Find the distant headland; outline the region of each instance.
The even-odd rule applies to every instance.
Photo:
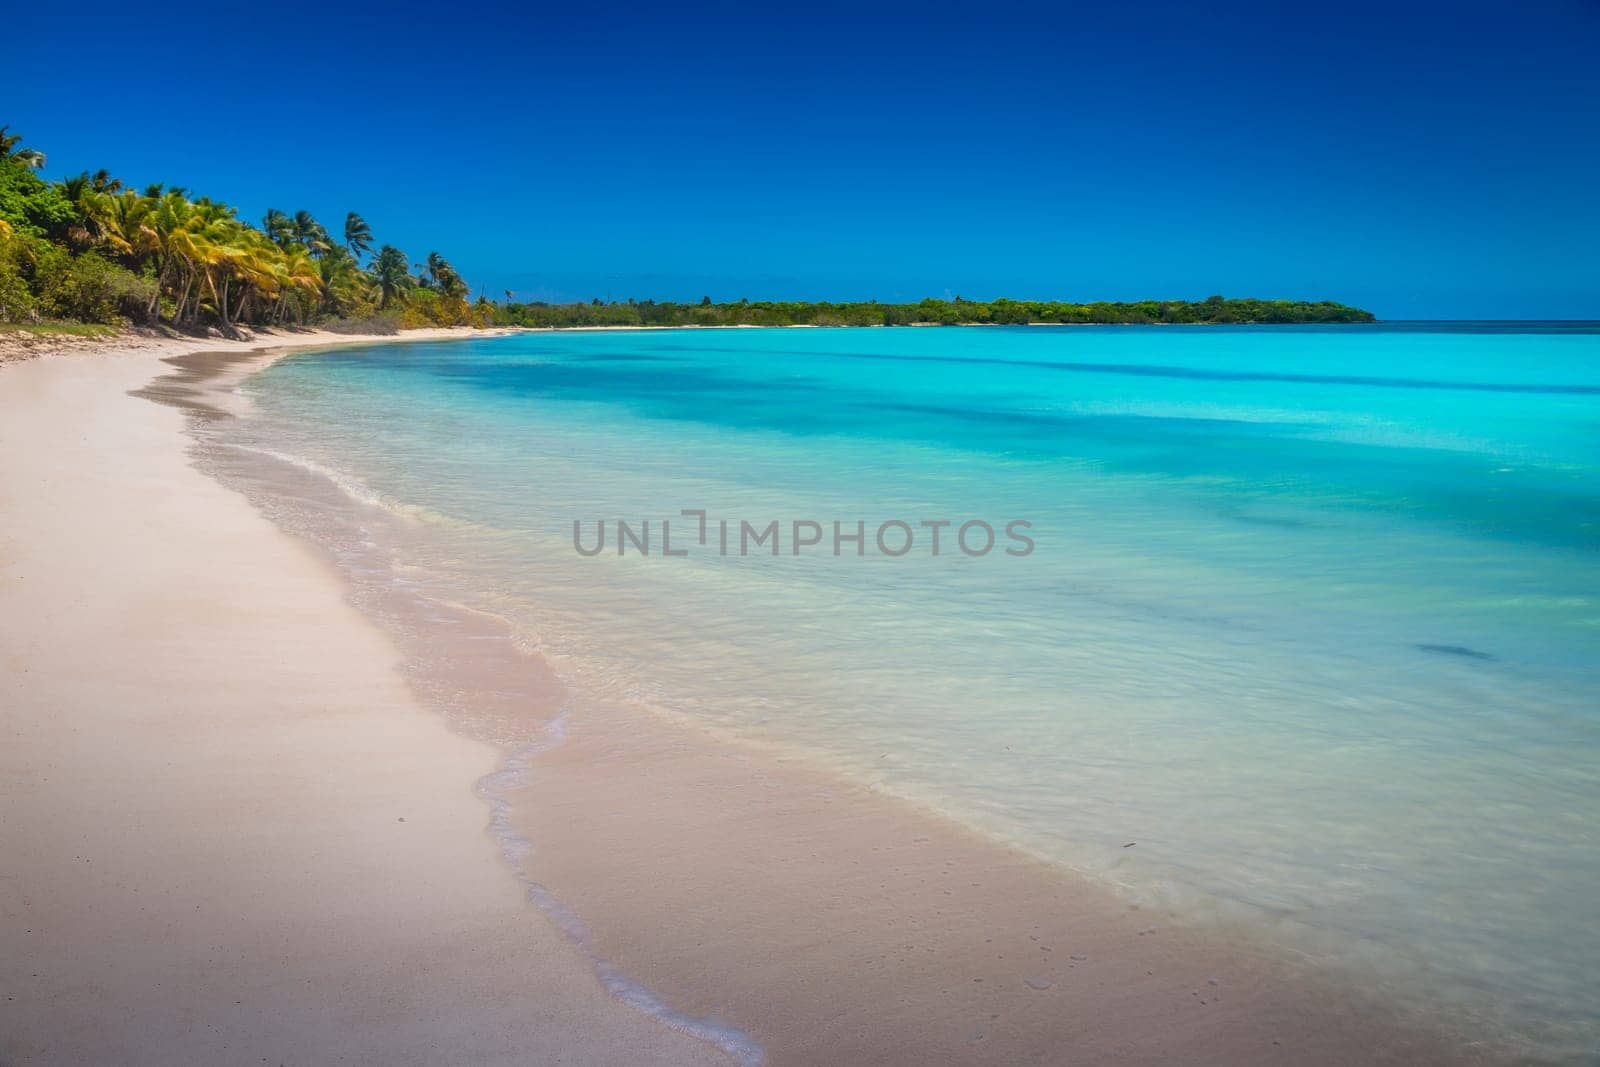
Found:
[[[989,301],[926,299],[916,303],[741,301],[715,304],[708,296],[697,304],[648,301],[569,303],[512,302],[494,306],[495,325],[559,328],[565,327],[768,326],[1077,325],[1110,324],[1335,324],[1376,322],[1372,312],[1336,303],[1211,297],[1201,301],[1159,300],[1084,303],[1002,299]]]

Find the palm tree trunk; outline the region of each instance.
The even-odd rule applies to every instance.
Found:
[[[185,314],[188,309],[192,279],[192,273],[184,263],[182,289],[178,299],[174,317],[175,324],[182,326]]]
[[[211,293],[218,316],[225,328],[227,324],[226,316],[227,312],[225,301],[219,297],[217,284],[210,266],[203,271],[206,284]],[[224,291],[226,286],[226,279],[224,279]]]
[[[166,284],[168,269],[170,264],[165,257],[157,257],[159,262],[157,284],[152,298],[147,307],[147,317],[153,319],[157,317],[162,290]]]

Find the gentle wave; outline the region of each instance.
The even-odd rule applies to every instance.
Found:
[[[423,505],[392,500],[374,491],[360,480],[345,473],[311,459],[274,449],[231,442],[219,442],[218,446],[245,453],[250,453],[270,458],[318,476],[356,503],[382,510],[396,517],[415,522],[464,528],[471,528],[479,525]]]
[[[600,981],[611,994],[669,1027],[719,1048],[747,1067],[757,1067],[765,1061],[764,1049],[746,1033],[733,1026],[674,1010],[645,986],[596,954],[591,936],[581,918],[540,883],[527,876],[525,865],[536,844],[516,830],[511,819],[512,806],[508,794],[531,781],[534,757],[564,743],[571,707],[565,707],[543,728],[543,735],[510,755],[501,769],[481,779],[476,791],[491,807],[490,831],[506,861],[526,887],[527,896],[589,959]]]
[[[434,655],[454,641],[504,642],[511,658],[537,656],[537,642],[500,615],[450,596],[428,572],[388,557],[394,546],[382,543],[383,532],[363,525],[353,537],[342,520],[302,506],[305,494],[297,485],[219,460],[216,450],[280,463],[335,490],[348,504],[376,510],[403,523],[466,531],[482,529],[479,524],[459,522],[423,506],[396,504],[355,478],[323,463],[277,449],[226,440],[226,426],[204,432],[205,466],[214,474],[252,495],[279,522],[330,551],[355,587],[355,600],[385,623],[409,651],[408,669],[421,691],[469,733],[504,742],[506,727],[482,724],[473,695],[458,692],[448,663],[433,663]],[[717,1047],[746,1067],[760,1067],[766,1056],[758,1042],[734,1026],[672,1009],[655,992],[594,952],[592,937],[577,914],[525,871],[536,845],[513,826],[509,794],[530,782],[536,756],[564,743],[572,705],[564,703],[529,739],[515,746],[499,768],[479,780],[474,790],[490,809],[488,830],[504,860],[524,886],[527,899],[585,954],[604,988],[620,1000],[674,1030]],[[479,632],[462,633],[452,622],[465,617],[483,624]],[[401,607],[386,607],[395,592],[401,595]]]

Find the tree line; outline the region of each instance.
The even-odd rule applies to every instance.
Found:
[[[508,292],[506,303],[494,307],[491,320],[498,325],[559,328],[605,326],[877,326],[987,324],[1310,324],[1369,323],[1377,320],[1370,312],[1336,303],[1211,297],[1201,301],[1071,302],[1000,299],[989,301],[926,299],[916,303],[741,301],[715,304],[706,296],[698,304],[631,300],[624,302],[593,300],[587,303],[514,302]]]
[[[248,325],[312,325],[376,332],[430,325],[498,325],[536,327],[635,326],[872,326],[972,324],[1215,323],[1359,323],[1375,321],[1370,312],[1331,302],[1231,299],[1075,303],[1051,301],[928,299],[916,303],[751,301],[682,303],[653,301],[517,302],[508,290],[503,304],[469,300],[469,288],[457,271],[436,251],[414,265],[395,245],[379,245],[364,218],[351,211],[337,234],[306,212],[269,210],[258,226],[245,221],[226,203],[158,183],[135,190],[103,169],[50,183],[38,175],[46,156],[0,125],[0,322],[35,322],[47,319],[94,323],[164,324],[186,330],[217,329],[229,335]]]
[[[341,232],[335,235],[308,212],[269,210],[258,227],[240,219],[234,206],[159,183],[135,190],[103,169],[48,183],[36,173],[45,163],[44,153],[21,145],[21,137],[0,126],[0,322],[31,322],[49,319],[96,323],[165,324],[187,330],[214,328],[231,335],[244,325],[318,324],[380,332],[425,325],[482,325],[489,316],[487,301],[469,305],[467,284],[442,255],[433,251],[414,267],[397,246],[377,244],[371,228],[357,212],[347,213]]]

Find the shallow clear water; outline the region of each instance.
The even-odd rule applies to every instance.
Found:
[[[1600,956],[1600,336],[1588,328],[1417,325],[1345,328],[984,328],[563,333],[345,349],[287,358],[246,383],[256,416],[228,430],[232,442],[329,476],[375,517],[369,536],[391,536],[405,578],[502,617],[547,655],[581,699],[620,701],[803,753],[1050,859],[1112,881],[1133,899],[1247,927],[1514,1028],[1546,1052],[1576,1054],[1595,1046],[1594,963]],[[961,552],[955,530],[968,519],[992,524],[997,546],[979,558]],[[616,553],[616,519],[650,527],[651,555]],[[865,555],[833,554],[833,521],[865,524]],[[740,555],[740,519],[759,530],[777,519],[781,544]],[[912,550],[885,556],[873,533],[895,519],[912,528]],[[823,543],[792,554],[793,521],[818,521]],[[574,551],[574,520],[586,549],[607,520],[606,550],[591,558]],[[1029,522],[1030,555],[1004,534],[1009,520]],[[687,556],[661,554],[662,519]],[[935,557],[924,520],[948,520]],[[686,508],[709,512],[706,545]],[[731,520],[729,554],[720,554],[718,519]]]

